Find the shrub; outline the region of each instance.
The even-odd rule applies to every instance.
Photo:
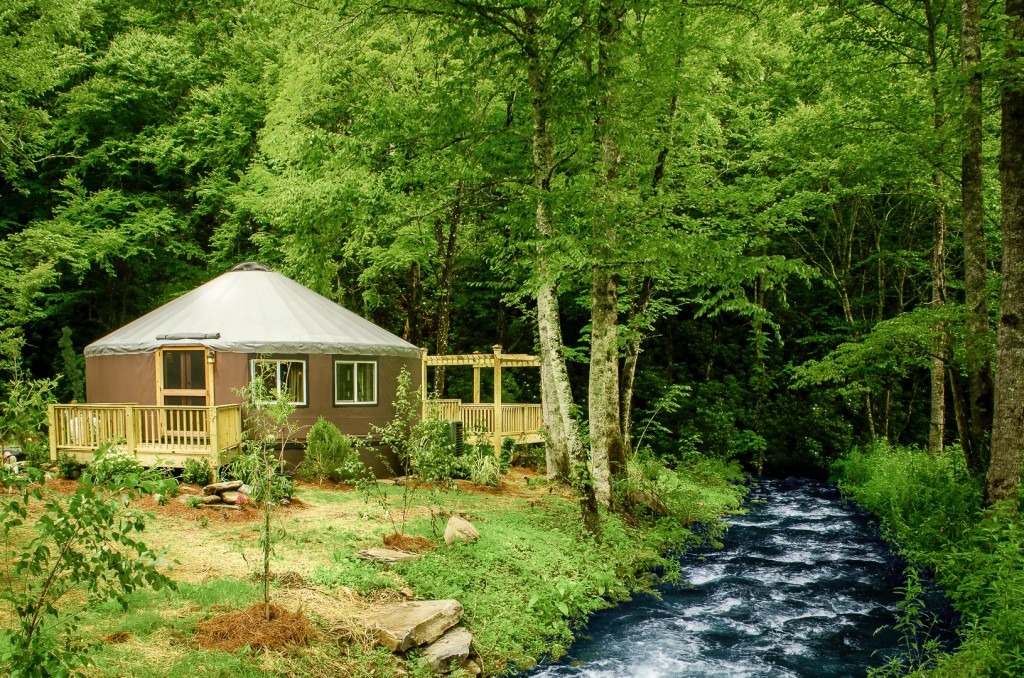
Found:
[[[197,496],[189,496],[185,501],[185,505],[190,508],[195,508],[203,504],[203,500]]]
[[[94,455],[94,460],[87,466],[87,472],[95,483],[103,483],[132,476],[140,476],[144,470],[142,465],[133,454],[114,443],[105,443],[98,448]]]
[[[499,485],[500,478],[499,473],[499,463],[492,453],[474,458],[470,462],[470,479],[476,485],[483,485],[495,487]]]
[[[57,456],[56,463],[56,470],[58,477],[68,480],[77,480],[81,475],[83,467],[72,454],[66,452],[62,452]]]
[[[4,542],[4,572],[23,579],[23,585],[0,587],[0,598],[15,615],[14,623],[0,630],[0,635],[7,644],[3,657],[12,677],[77,675],[77,668],[91,664],[89,642],[74,638],[82,609],[74,610],[74,605],[93,606],[112,599],[126,610],[130,593],[139,588],[174,588],[174,582],[158,571],[158,555],[139,540],[138,534],[144,530],[146,517],[131,506],[130,498],[165,490],[161,483],[134,479],[125,484],[126,475],[108,483],[94,484],[87,479],[69,496],[44,499],[39,486],[44,479],[40,470],[31,467],[25,477],[4,477],[0,483],[9,498],[0,510]],[[32,526],[28,539],[15,530],[25,525],[30,510],[39,507],[42,513]]]
[[[181,477],[182,482],[197,485],[207,485],[211,477],[211,470],[207,461],[194,459],[186,459],[182,472]]]
[[[455,442],[451,439],[448,421],[437,419],[428,419],[413,426],[409,448],[411,469],[422,481],[448,485],[458,475],[461,465],[456,453]]]
[[[305,456],[297,471],[298,476],[307,480],[321,482],[328,480],[336,482],[358,478],[365,468],[361,462],[351,439],[345,435],[332,423],[320,417],[307,433]]]

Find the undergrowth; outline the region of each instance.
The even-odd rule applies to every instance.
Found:
[[[843,492],[880,518],[884,532],[908,560],[931,571],[961,616],[961,644],[954,653],[944,652],[937,644],[913,646],[899,667],[886,666],[886,673],[938,676],[1024,676],[1024,523],[1019,502],[1003,503],[990,508],[983,507],[981,484],[967,472],[961,449],[953,446],[940,455],[930,455],[919,449],[878,444],[852,452],[833,466],[833,474]]]

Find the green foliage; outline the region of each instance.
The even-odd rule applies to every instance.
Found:
[[[314,583],[331,587],[345,586],[354,590],[363,595],[367,595],[377,591],[396,588],[396,583],[394,579],[380,572],[375,566],[368,562],[354,557],[350,554],[335,552],[333,556],[333,563],[328,566],[318,566],[309,579]]]
[[[305,455],[296,472],[303,479],[320,482],[327,480],[338,482],[355,479],[366,473],[351,438],[345,435],[332,423],[320,416],[307,433]]]
[[[65,451],[58,454],[55,464],[58,477],[68,480],[77,480],[81,475],[84,468],[71,453]]]
[[[673,468],[669,468],[663,461],[654,456],[648,448],[644,448],[634,455],[629,464],[625,488],[616,488],[647,504],[634,507],[642,512],[646,508],[656,508],[683,526],[689,526],[697,522],[707,522],[711,535],[718,535],[714,527],[719,523],[708,515],[707,508],[708,504],[738,509],[746,489],[741,484],[744,475],[738,464],[695,454],[688,455]]]
[[[159,557],[136,537],[145,529],[145,515],[129,507],[131,498],[163,490],[161,482],[141,481],[123,476],[99,484],[87,479],[69,496],[44,496],[39,485],[44,481],[41,472],[31,468],[27,476],[4,476],[0,481],[11,496],[0,511],[6,545],[5,579],[0,598],[13,606],[17,617],[16,627],[3,631],[9,646],[0,661],[9,666],[11,677],[65,675],[90,663],[90,645],[75,635],[77,627],[76,597],[70,594],[80,591],[86,593],[86,606],[114,600],[126,610],[130,593],[138,588],[173,588],[174,583],[158,571]],[[32,506],[38,504],[43,514],[34,521],[33,536],[25,536],[23,529]]]
[[[59,373],[63,375],[62,391],[63,399],[78,402],[85,402],[85,385],[84,360],[75,349],[72,340],[72,330],[66,326],[61,329],[61,336],[58,342],[59,357],[58,366]]]
[[[437,419],[426,419],[414,425],[411,434],[412,440],[409,449],[411,469],[421,481],[448,487],[454,478],[459,474],[461,466],[460,460],[456,456],[455,441],[450,437],[449,422]]]
[[[190,496],[184,502],[187,507],[191,508],[195,508],[202,505],[203,501],[200,497],[196,496]]]
[[[209,483],[211,476],[211,470],[209,464],[206,460],[201,460],[190,458],[185,461],[181,474],[182,483],[204,486]]]
[[[32,454],[35,459],[42,457],[45,444],[47,420],[47,406],[53,402],[53,394],[58,382],[52,379],[27,379],[19,369],[13,380],[0,384],[0,445],[12,441],[28,454]]]
[[[476,485],[482,485],[496,487],[500,484],[500,466],[498,460],[491,454],[477,456],[469,459],[469,475],[472,482]]]
[[[96,450],[93,460],[86,466],[86,472],[93,482],[102,484],[131,477],[139,477],[144,471],[143,466],[132,453],[124,449],[117,443],[105,443]]]
[[[879,444],[851,452],[832,468],[843,492],[880,517],[885,532],[911,563],[930,569],[963,618],[961,627],[962,643],[954,654],[936,653],[934,645],[910,646],[917,655],[907,658],[921,670],[937,676],[984,675],[1016,675],[1024,672],[1024,573],[1020,557],[1024,550],[1024,527],[1019,506],[1010,502],[983,509],[980,481],[967,474],[961,449],[953,446],[940,455],[930,455],[918,449]],[[917,602],[905,603],[900,623],[903,631],[923,622]],[[905,592],[911,600],[915,582],[911,579]]]

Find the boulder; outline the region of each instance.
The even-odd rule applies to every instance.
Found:
[[[239,497],[242,496],[240,492],[232,490],[228,490],[220,492],[220,496],[225,503],[230,504],[238,504],[244,502],[239,502]]]
[[[214,494],[209,494],[201,497],[203,505],[211,505],[223,503],[220,495]]]
[[[444,540],[446,544],[452,544],[456,541],[474,541],[479,539],[480,535],[477,529],[467,520],[459,516],[452,516],[447,523],[444,534]]]
[[[422,657],[435,673],[448,673],[468,662],[471,651],[472,635],[468,630],[462,627],[453,627],[446,632],[439,639],[428,645],[422,651]]]
[[[466,660],[461,663],[460,668],[466,673],[472,676],[479,676],[482,672],[482,668],[475,660]]]
[[[379,643],[392,651],[404,652],[410,648],[432,643],[438,639],[446,631],[461,621],[463,606],[457,600],[411,601],[389,605],[382,608],[378,617],[370,622]]]
[[[359,551],[355,554],[357,558],[365,560],[380,562],[391,564],[419,559],[421,555],[404,551],[379,548],[372,548]]]
[[[220,493],[224,491],[231,491],[238,490],[243,485],[242,481],[234,480],[236,481],[225,481],[208,485],[203,488],[203,495],[211,495]]]

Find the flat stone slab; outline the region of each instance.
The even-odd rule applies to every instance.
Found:
[[[208,485],[203,488],[203,494],[208,495],[217,494],[224,491],[232,491],[237,490],[242,487],[243,482],[238,480],[226,481]]]
[[[462,627],[453,627],[446,632],[439,639],[428,645],[422,650],[422,656],[435,673],[448,673],[468,662],[471,651],[472,635],[468,630]]]
[[[369,624],[374,630],[379,643],[394,652],[403,652],[412,647],[433,643],[446,631],[461,621],[463,610],[462,604],[454,599],[445,600],[404,602],[382,607],[375,619],[369,620]]]
[[[391,564],[396,563],[417,560],[422,556],[418,554],[397,550],[378,548],[359,550],[355,555],[360,559]]]

